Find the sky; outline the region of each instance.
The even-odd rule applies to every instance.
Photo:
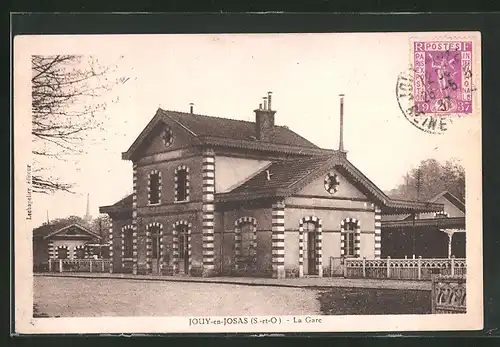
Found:
[[[25,54],[83,54],[98,57],[102,64],[118,64],[115,74],[128,77],[126,83],[117,85],[103,100],[108,101],[118,99],[97,116],[102,120],[105,131],[93,131],[85,145],[86,154],[63,161],[51,162],[53,175],[74,184],[74,194],[34,195],[32,221],[35,226],[45,221],[48,213],[50,219],[72,215],[84,216],[89,193],[91,214],[97,217],[99,206],[112,204],[132,191],[132,163],[121,159],[121,153],[126,151],[159,108],[189,112],[189,103],[194,103],[195,113],[213,116],[254,121],[254,112],[268,91],[272,91],[277,124],[286,126],[323,148],[337,149],[339,128],[339,93],[345,94],[344,115],[344,144],[349,160],[383,190],[390,190],[402,182],[402,176],[422,160],[432,157],[442,161],[454,158],[461,159],[467,151],[468,126],[455,127],[441,135],[426,133],[411,125],[399,109],[395,91],[398,74],[410,68],[409,34],[402,33],[380,34],[280,34],[258,35],[167,35],[63,36],[15,38],[15,63],[29,70]],[[27,78],[28,71],[19,78]],[[30,151],[27,144],[22,150]]]

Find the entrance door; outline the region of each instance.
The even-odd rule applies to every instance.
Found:
[[[158,232],[153,232],[152,235],[152,274],[155,275],[161,275],[161,261],[160,240],[160,236]]]
[[[316,227],[314,223],[304,223],[303,229],[304,231],[304,275],[317,275],[317,271],[316,266],[317,262],[316,257]]]
[[[188,274],[189,268],[188,269],[189,264],[188,249],[188,239],[187,234],[183,228],[179,234],[179,273],[182,274]]]
[[[307,251],[308,255],[308,274],[312,275],[316,275],[316,244],[315,231],[311,231],[307,233],[308,245],[308,249]]]

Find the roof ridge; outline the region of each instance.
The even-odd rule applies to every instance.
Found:
[[[307,155],[303,157],[297,158],[292,158],[280,159],[275,162],[296,162],[294,163],[301,162],[306,162],[310,160],[319,160],[323,159],[330,160],[328,159],[335,157],[331,154],[327,154],[323,155]]]

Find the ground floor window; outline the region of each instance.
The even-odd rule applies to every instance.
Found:
[[[85,257],[85,248],[82,246],[78,246],[75,248],[75,252],[74,254],[76,259],[84,259]]]
[[[249,222],[247,223],[240,224],[241,244],[241,256],[244,258],[250,258],[254,256],[254,228],[252,223]]]
[[[60,259],[68,259],[69,257],[69,252],[67,247],[58,247],[57,250],[57,258]]]
[[[126,228],[123,235],[124,239],[124,258],[132,258],[133,256],[133,229],[131,228]]]
[[[356,234],[358,231],[358,225],[357,221],[350,219],[344,221],[343,226],[343,236],[344,242],[343,255],[346,257],[356,257],[356,248],[355,246]]]
[[[183,223],[184,224],[179,224],[175,226],[176,235],[177,235],[178,250],[178,254],[176,257],[175,261],[178,267],[178,271],[181,273],[188,274],[190,270],[189,239],[189,224]]]
[[[161,238],[160,232],[160,228],[156,226],[154,226],[149,229],[151,233],[152,255],[153,260],[154,259],[158,259],[160,256],[160,236]]]

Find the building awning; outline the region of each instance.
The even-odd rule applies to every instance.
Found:
[[[382,229],[393,228],[414,228],[433,227],[446,229],[453,228],[461,228],[465,229],[465,217],[451,217],[449,218],[431,218],[411,220],[390,220],[382,221],[381,225]]]

